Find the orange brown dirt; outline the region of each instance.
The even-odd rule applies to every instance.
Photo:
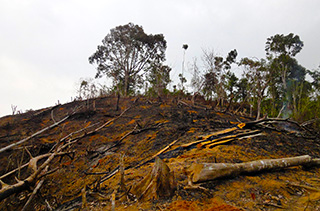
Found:
[[[270,127],[258,128],[264,135],[232,140],[227,143],[210,147],[198,145],[186,148],[180,146],[196,141],[203,137],[216,132],[236,127],[239,123],[253,121],[254,119],[229,113],[218,112],[212,108],[212,102],[201,101],[202,106],[191,106],[191,101],[184,100],[189,106],[168,98],[168,99],[124,98],[120,100],[120,110],[116,111],[116,97],[107,97],[83,101],[78,101],[17,115],[0,118],[0,148],[25,138],[50,125],[75,111],[65,122],[37,136],[22,144],[0,154],[0,176],[31,160],[27,150],[34,156],[48,153],[56,143],[64,137],[73,138],[82,136],[67,149],[73,155],[55,158],[49,165],[53,172],[45,177],[44,184],[33,200],[30,210],[47,210],[49,205],[56,210],[111,210],[111,194],[116,193],[115,206],[117,210],[250,210],[320,210],[320,167],[293,167],[275,171],[244,175],[198,184],[201,188],[188,188],[188,168],[194,163],[216,162],[221,163],[236,163],[264,159],[279,158],[302,155],[309,155],[315,158],[320,158],[320,147],[319,133],[319,128],[308,128],[316,133],[313,135],[285,123]],[[150,158],[175,140],[174,144],[159,156],[173,172],[178,186],[173,197],[161,199],[151,199],[146,201],[132,200],[123,192],[119,191],[120,174],[118,170],[121,156],[123,155],[124,181],[128,191],[152,171],[154,160]],[[31,189],[10,196],[0,202],[0,210],[18,210],[22,208],[31,194],[33,187]],[[1,180],[8,184],[15,184],[15,177],[22,180],[30,174],[30,170],[23,169]],[[119,118],[112,121],[100,130],[91,134],[91,131],[116,117],[128,107],[131,108]],[[86,202],[84,204],[82,190],[86,187]],[[240,128],[236,131],[246,130]]]

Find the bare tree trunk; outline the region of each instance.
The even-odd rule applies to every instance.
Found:
[[[294,117],[297,117],[298,112],[297,111],[297,98],[296,93],[293,93],[292,97],[293,99],[293,111]]]
[[[117,96],[116,109],[117,112],[119,109],[119,102],[120,98],[120,94],[118,91]]]
[[[258,172],[265,170],[270,170],[300,165],[314,164],[318,165],[318,159],[312,159],[308,154],[303,156],[277,159],[273,159],[259,160],[250,162],[233,164],[227,163],[211,163],[197,164],[193,164],[190,168],[191,181],[194,183],[199,183],[217,179],[219,178],[232,177],[245,173],[249,173]]]
[[[261,107],[261,100],[258,96],[257,103],[257,115],[256,120],[259,120],[260,119]]]
[[[129,75],[126,71],[125,73],[125,79],[124,84],[125,82],[124,86],[124,90],[126,92],[124,94],[126,98],[128,96],[129,84]]]
[[[278,114],[277,118],[280,118],[282,113],[286,106],[284,103],[281,109]]]

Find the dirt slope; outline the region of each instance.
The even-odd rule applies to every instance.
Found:
[[[120,100],[120,109],[116,111],[116,98],[109,97],[87,101],[75,102],[13,116],[0,118],[0,149],[10,144],[23,139],[51,125],[69,115],[67,119],[57,126],[49,129],[22,144],[0,153],[0,176],[30,161],[29,151],[33,157],[50,152],[60,140],[64,140],[60,145],[73,141],[64,151],[70,154],[63,156],[57,156],[49,165],[50,174],[45,176],[44,182],[28,209],[33,210],[45,210],[51,208],[59,210],[111,210],[111,195],[115,194],[116,210],[283,210],[320,210],[320,168],[293,167],[271,172],[265,172],[222,179],[201,184],[199,188],[188,188],[188,168],[194,163],[238,163],[262,159],[277,158],[304,155],[320,158],[320,141],[317,133],[298,126],[294,123],[285,121],[254,125],[241,128],[236,125],[254,120],[250,118],[218,112],[212,109],[212,102],[201,101],[201,106],[194,106],[186,99],[181,102],[171,99],[153,100],[142,98],[128,98]],[[165,198],[143,199],[130,199],[129,194],[119,191],[121,177],[119,165],[124,167],[123,181],[128,192],[152,170],[155,161],[151,158],[170,143],[174,144],[159,156],[173,172],[177,186],[173,196]],[[0,202],[0,210],[14,210],[22,208],[30,196],[34,186],[30,186],[30,190],[14,194]],[[183,147],[208,135],[218,133],[210,139],[229,140],[226,136],[234,136],[259,129],[259,135],[239,138],[231,138],[229,142],[209,146],[198,144]],[[8,185],[16,183],[14,176],[19,180],[23,180],[30,175],[30,169],[24,168],[2,179]]]

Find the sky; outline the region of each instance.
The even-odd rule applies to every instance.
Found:
[[[116,26],[124,25],[130,22],[142,26],[146,34],[163,34],[167,42],[166,64],[172,67],[171,76],[175,80],[170,86],[177,83],[177,78],[182,69],[183,52],[182,45],[187,43],[189,47],[185,53],[185,70],[191,65],[195,57],[200,62],[204,49],[214,51],[217,55],[226,56],[230,50],[236,49],[238,53],[238,59],[245,57],[265,58],[265,43],[268,37],[278,34],[286,34],[293,33],[299,36],[304,43],[303,49],[296,57],[299,63],[312,71],[320,66],[320,26],[320,1],[316,0],[167,0],[89,0],[0,0],[0,116],[12,115],[12,106],[23,112],[30,109],[38,109],[53,106],[59,102],[64,103],[70,102],[77,94],[80,78],[93,78],[96,73],[95,67],[88,62],[88,57],[94,53],[104,37]],[[190,82],[191,73],[186,71],[186,78]],[[241,70],[236,68],[237,75],[241,75]]]

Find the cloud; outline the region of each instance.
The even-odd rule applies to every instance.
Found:
[[[318,39],[320,32],[319,26],[320,22],[319,1],[287,0],[264,0],[260,1],[248,0],[239,1],[235,0],[222,1],[214,0],[183,0],[169,1],[139,0],[135,1],[123,0],[57,0],[53,1],[33,0],[0,0],[0,50],[0,69],[1,73],[0,82],[2,100],[0,104],[0,116],[9,114],[11,104],[16,104],[22,109],[37,108],[53,105],[59,98],[61,102],[66,102],[75,95],[74,84],[81,78],[94,77],[96,71],[93,66],[88,63],[88,57],[94,52],[101,41],[111,28],[131,22],[141,25],[148,34],[164,34],[168,44],[167,53],[167,62],[173,69],[172,76],[176,81],[181,69],[183,52],[182,46],[185,42],[190,46],[186,52],[186,64],[190,64],[195,56],[200,62],[203,48],[212,48],[217,54],[226,55],[231,49],[237,49],[239,58],[244,57],[265,57],[264,50],[266,39],[272,35],[293,33],[298,34],[305,44],[303,49],[297,58],[300,63],[310,69],[316,68],[319,64],[318,50],[320,46]]]

